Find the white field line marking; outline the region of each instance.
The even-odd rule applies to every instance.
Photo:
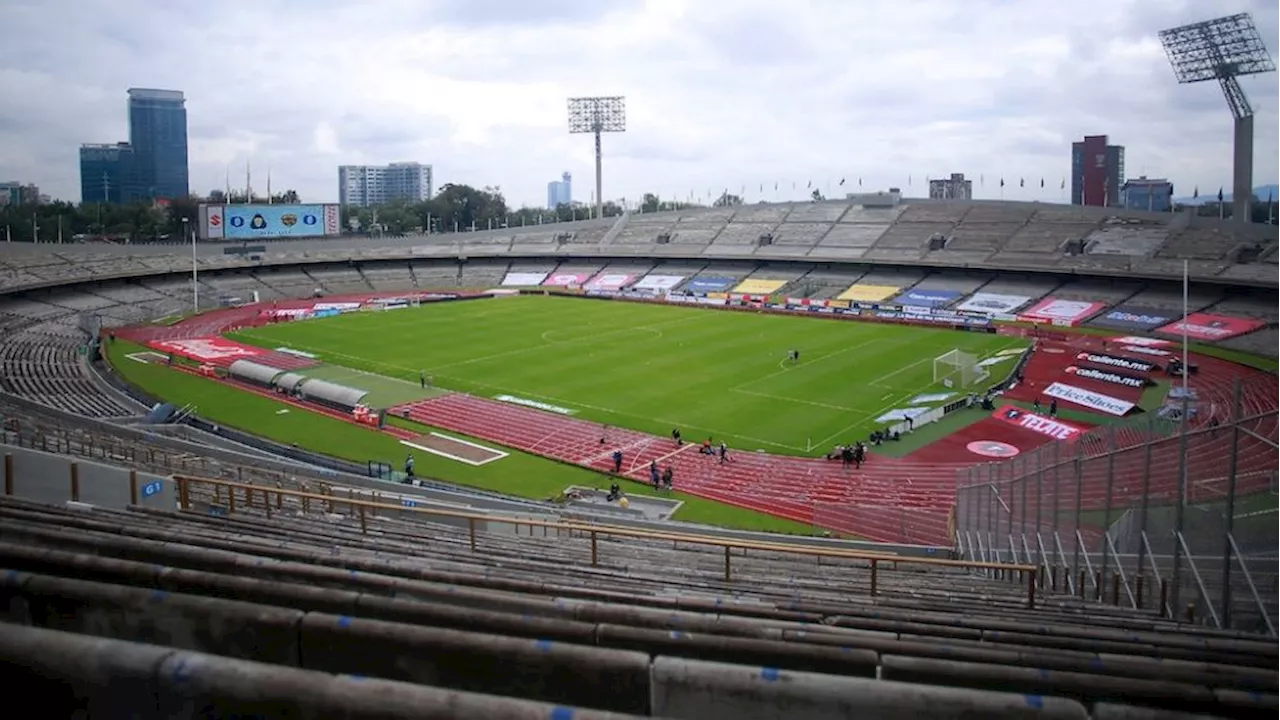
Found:
[[[925,357],[880,377],[867,383],[869,386],[886,387],[882,382],[887,380],[933,359]]]
[[[472,443],[433,432],[432,435],[463,444],[483,449],[494,454],[484,460],[476,461],[454,455],[445,451],[405,440],[400,441],[403,445],[472,466],[481,466],[506,457],[509,454]]]
[[[883,342],[886,338],[877,338],[844,348],[806,361],[802,364],[781,367],[783,369],[741,383],[729,390],[738,390],[789,372],[793,370],[808,367],[818,362],[876,343]],[[786,361],[785,357],[780,363],[781,366]]]
[[[733,388],[731,392],[798,404],[802,404],[849,413],[865,413],[863,411],[838,405],[806,400],[784,396]]]

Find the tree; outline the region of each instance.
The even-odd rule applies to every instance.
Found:
[[[742,197],[725,192],[713,202],[712,206],[718,208],[731,207],[735,207],[743,204]]]

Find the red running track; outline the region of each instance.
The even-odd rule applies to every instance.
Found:
[[[931,544],[948,544],[947,518],[955,496],[955,463],[934,463],[874,456],[860,469],[843,469],[838,461],[730,451],[728,463],[700,454],[698,445],[677,446],[673,440],[578,419],[462,394],[450,394],[393,409],[396,414],[407,413],[410,419],[499,443],[516,449],[600,471],[613,471],[612,452],[622,450],[624,459],[621,475],[640,482],[648,482],[650,461],[672,466],[677,489],[694,495],[880,541]]]

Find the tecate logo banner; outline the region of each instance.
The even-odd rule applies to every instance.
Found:
[[[1129,370],[1141,372],[1149,372],[1155,367],[1152,363],[1108,355],[1089,353],[1085,352],[1077,355],[1077,360]]]
[[[1111,396],[1070,385],[1054,382],[1043,391],[1046,396],[1069,402],[1090,409],[1116,416],[1123,416],[1133,409],[1134,404]]]
[[[1081,428],[1063,421],[1023,410],[1014,406],[1005,406],[996,412],[992,417],[1005,422],[1060,441],[1073,441],[1085,430]]]
[[[1129,387],[1142,388],[1146,387],[1147,383],[1146,379],[1124,375],[1106,370],[1084,367],[1073,366],[1067,368],[1066,372],[1075,376]]]

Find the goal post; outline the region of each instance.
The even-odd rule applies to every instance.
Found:
[[[940,383],[949,388],[966,388],[989,377],[989,373],[979,365],[977,356],[954,349],[934,358],[933,363],[933,380],[935,384]]]

